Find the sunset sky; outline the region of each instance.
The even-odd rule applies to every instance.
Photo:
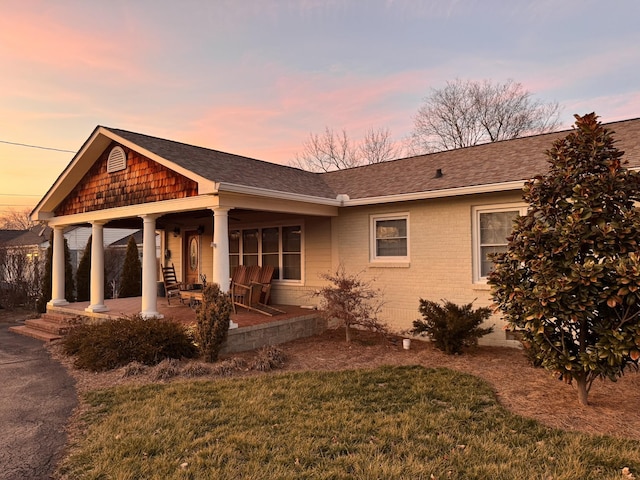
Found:
[[[408,136],[413,126],[413,118],[426,95],[456,78],[502,82],[513,78],[542,101],[560,102],[563,126],[570,127],[574,113],[596,112],[605,122],[640,117],[640,2],[634,0],[593,1],[589,0],[457,0],[322,1],[318,0],[175,0],[58,0],[54,1],[0,0],[0,210],[12,204],[16,210],[34,206],[73,157],[73,153],[11,145],[24,144],[76,152],[97,125],[120,128],[284,164],[299,152],[310,133],[322,133],[326,127],[346,130],[351,138],[358,141],[368,128],[388,128],[396,141]]]

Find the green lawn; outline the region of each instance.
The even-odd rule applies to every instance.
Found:
[[[90,393],[86,399],[91,407],[84,417],[85,431],[59,470],[66,478],[79,479],[506,479],[622,479],[621,469],[628,466],[637,477],[640,472],[640,447],[637,442],[554,430],[512,414],[498,405],[489,386],[475,377],[444,369],[427,369],[420,367],[385,367],[371,370],[295,373],[204,382],[195,381],[140,387],[123,387]]]

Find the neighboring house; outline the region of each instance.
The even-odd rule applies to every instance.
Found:
[[[385,293],[384,319],[397,330],[408,330],[418,315],[419,298],[485,305],[491,304],[486,276],[491,267],[485,254],[505,249],[512,218],[526,209],[520,193],[525,180],[547,170],[546,154],[553,141],[566,135],[566,131],[482,145],[320,174],[117,129],[98,126],[32,213],[33,220],[46,221],[61,238],[64,226],[91,223],[95,238],[102,236],[103,225],[143,229],[143,292],[140,309],[143,316],[157,315],[155,233],[161,232],[162,263],[173,263],[184,281],[196,283],[202,272],[225,289],[229,287],[229,274],[235,265],[271,264],[277,268],[272,293],[273,303],[300,305],[313,303],[312,293],[324,283],[319,275],[333,271],[341,264],[351,273],[361,272]],[[640,118],[610,124],[631,167],[640,167]],[[495,332],[483,339],[484,343],[509,345],[501,320],[494,316]],[[54,265],[54,293],[50,306],[64,305],[64,287]],[[103,298],[93,302],[87,311],[104,311]],[[91,281],[100,285],[100,276]]]
[[[40,258],[40,268],[44,267],[44,259],[49,245],[52,229],[42,225],[37,225],[27,230],[0,230],[0,248],[9,253],[26,254],[29,259]],[[64,234],[70,253],[70,259],[74,278],[78,264],[83,255],[89,238],[91,234],[91,227],[81,226],[71,226],[64,229]],[[135,233],[136,229],[106,228],[104,232],[104,247],[115,244],[123,238]],[[0,272],[0,280],[11,280],[3,278],[7,272]]]

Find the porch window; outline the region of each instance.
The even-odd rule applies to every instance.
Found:
[[[302,228],[299,224],[293,226],[281,226],[231,230],[229,234],[230,269],[232,274],[237,265],[258,265],[263,266],[270,265],[274,267],[274,280],[300,281],[302,277]]]
[[[371,243],[372,247],[371,256],[372,261],[409,261],[409,215],[408,214],[376,215],[371,217]]]
[[[513,222],[518,216],[526,213],[526,207],[519,205],[511,205],[507,206],[497,206],[475,207],[473,218],[474,268],[474,282],[486,282],[487,276],[493,268],[493,263],[488,256],[492,254],[505,252],[508,244],[507,239],[512,230]]]

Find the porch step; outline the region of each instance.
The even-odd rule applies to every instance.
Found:
[[[47,342],[58,340],[68,333],[75,321],[76,317],[57,313],[44,313],[41,318],[35,319],[29,319],[25,320],[24,325],[10,327],[9,330],[19,334],[35,338]]]
[[[22,326],[15,326],[9,327],[9,330],[15,333],[37,339],[45,342],[49,342],[63,338],[59,335],[53,334],[24,325]]]

